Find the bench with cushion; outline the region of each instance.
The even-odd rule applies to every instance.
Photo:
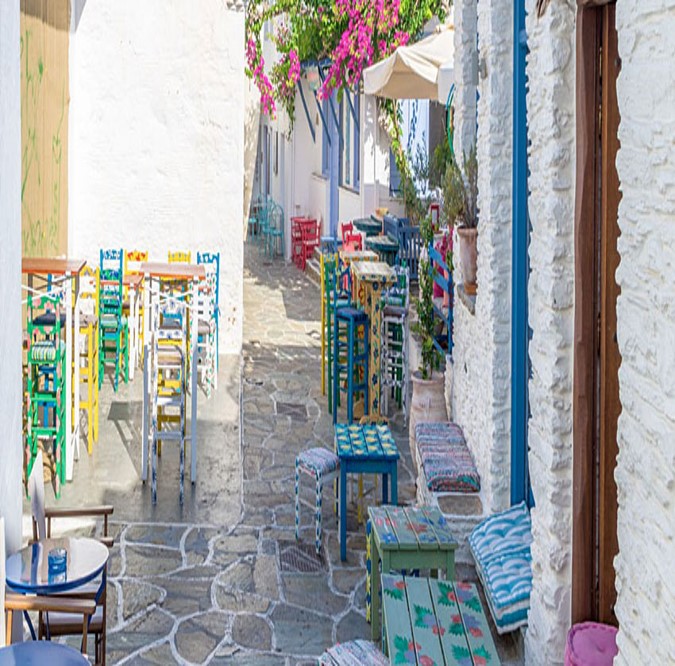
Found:
[[[483,585],[489,607],[499,634],[506,633],[526,624],[529,609],[532,584],[531,557],[530,547],[532,542],[531,523],[529,511],[525,503],[521,503],[504,512],[491,516],[479,524],[469,536],[469,545],[474,558],[478,575]]]

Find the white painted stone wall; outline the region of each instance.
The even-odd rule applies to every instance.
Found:
[[[530,246],[529,321],[533,334],[529,349],[532,372],[529,388],[530,417],[528,434],[530,475],[536,506],[532,511],[533,537],[533,588],[526,642],[526,662],[534,666],[562,664],[566,634],[570,626],[571,608],[572,480],[572,410],[574,289],[575,92],[575,8],[565,3],[551,3],[542,19],[535,16],[535,0],[528,0],[526,7],[529,54],[527,62],[529,89],[527,100],[529,142],[529,212],[532,228]]]
[[[510,372],[511,168],[512,133],[512,0],[481,0],[478,7],[479,58],[485,61],[487,76],[479,80],[478,129],[478,153],[479,175],[478,292],[474,316],[455,294],[453,415],[455,420],[464,430],[467,442],[475,457],[481,478],[483,507],[486,514],[502,510],[509,506],[510,444]],[[468,35],[459,45],[473,43]],[[464,98],[473,93],[464,91]]]
[[[461,156],[475,144],[477,109],[476,90],[478,82],[477,21],[476,0],[455,0],[453,6],[454,10],[455,40],[455,56],[454,69],[456,85],[454,105],[455,111],[455,127],[454,144],[456,155]]]
[[[0,7],[0,310],[3,314],[0,318],[0,423],[3,427],[0,442],[0,514],[5,520],[7,552],[14,552],[21,547],[22,483],[22,432],[21,301],[23,297],[21,289],[21,148],[20,77],[19,37],[20,33],[19,2],[1,2]]]
[[[72,255],[96,261],[100,247],[123,246],[127,249],[149,249],[151,259],[165,261],[169,249],[191,249],[196,260],[196,250],[221,251],[221,352],[239,352],[242,339],[243,280],[244,31],[243,7],[220,0],[203,0],[197,4],[188,0],[87,0],[71,39],[71,107],[69,207]]]
[[[619,132],[620,148],[616,162],[623,195],[619,210],[620,237],[617,245],[622,259],[616,276],[621,292],[617,305],[619,346],[622,358],[619,374],[622,409],[618,424],[619,455],[615,475],[618,488],[618,523],[619,555],[615,560],[618,599],[615,611],[619,622],[617,666],[675,663],[675,420],[675,308],[675,228],[672,221],[675,208],[675,168],[673,164],[673,137],[675,133],[675,7],[672,2],[646,2],[638,0],[623,0],[617,4],[618,47],[622,63],[617,88],[621,120]]]

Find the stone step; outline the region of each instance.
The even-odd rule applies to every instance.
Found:
[[[321,283],[320,272],[320,260],[315,256],[307,260],[306,266],[305,273],[310,280],[320,288]]]

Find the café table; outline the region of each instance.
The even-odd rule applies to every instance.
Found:
[[[22,643],[13,644],[4,648],[0,648],[0,666],[43,666],[47,664],[51,666],[89,666],[90,662],[84,655],[69,646],[48,641],[31,641]]]
[[[370,345],[369,372],[370,376],[369,389],[369,408],[367,413],[372,416],[380,415],[380,396],[381,392],[380,371],[381,347],[381,294],[383,289],[396,283],[396,274],[393,268],[386,263],[374,261],[356,261],[351,264],[351,269],[353,280],[353,299],[359,307],[363,308],[369,317]]]
[[[151,262],[142,262],[139,271],[143,274],[145,282],[144,297],[144,341],[147,346],[149,339],[149,333],[155,326],[153,319],[153,305],[159,297],[161,281],[183,282],[186,286],[184,295],[189,296],[188,307],[197,304],[199,285],[206,277],[206,267],[202,264]],[[198,336],[198,319],[195,311],[194,316],[190,315],[188,336],[189,362],[188,384],[191,388],[191,428],[189,437],[191,444],[191,479],[194,484],[196,478],[197,420],[197,368],[193,366]],[[144,408],[142,428],[143,435],[142,450],[142,480],[147,481],[149,450],[148,444],[149,428],[147,410]],[[148,389],[144,386],[144,396]],[[144,359],[148,358],[144,353]]]
[[[100,600],[107,582],[106,567],[109,556],[108,547],[96,539],[81,537],[68,537],[43,539],[27,546],[6,559],[6,584],[9,589],[20,594],[50,595],[74,591],[101,575],[101,582],[95,596],[96,604]],[[62,575],[52,575],[49,570],[49,553],[56,549],[63,549],[66,553],[66,570]],[[29,619],[28,623],[34,640],[36,635]]]
[[[365,262],[378,260],[378,255],[374,252],[370,250],[340,250],[339,255],[342,261],[346,266],[350,266],[354,262],[363,261]]]
[[[66,466],[66,480],[71,481],[73,476],[74,460],[76,452],[79,458],[80,418],[73,419],[73,405],[80,405],[80,363],[74,363],[76,341],[74,331],[79,332],[79,309],[78,305],[80,285],[80,273],[86,264],[85,260],[62,258],[50,258],[22,257],[22,274],[27,276],[28,290],[34,293],[38,291],[47,291],[51,275],[51,288],[60,287],[63,283],[72,282],[72,288],[64,288],[64,306],[68,315],[65,320],[66,368],[73,369],[65,373],[65,392]]]
[[[367,238],[372,236],[376,236],[382,233],[382,222],[371,217],[369,218],[362,218],[353,220],[354,227],[365,234]]]
[[[399,242],[388,234],[382,234],[380,235],[368,237],[365,242],[367,247],[376,252],[381,259],[389,265],[392,266],[396,263],[396,258],[399,251]]]

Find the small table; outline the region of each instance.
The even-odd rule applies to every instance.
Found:
[[[48,276],[52,276],[52,284],[56,286],[72,280],[72,289],[68,286],[64,291],[64,301],[66,312],[65,334],[66,352],[65,365],[68,370],[65,374],[65,402],[66,457],[65,464],[67,481],[72,481],[75,453],[79,456],[80,422],[79,415],[80,393],[80,362],[74,363],[77,346],[76,337],[79,332],[79,308],[78,304],[80,284],[80,274],[86,264],[84,260],[61,258],[44,258],[22,257],[22,273],[27,276],[29,290],[35,294],[34,282],[36,278],[41,281],[41,285],[46,289],[49,282]],[[78,413],[78,418],[73,419],[74,411]],[[73,405],[79,406],[73,410]]]
[[[341,259],[346,266],[348,266],[355,262],[373,262],[378,260],[378,255],[374,252],[370,250],[355,250],[351,251],[347,250],[341,250],[339,253]]]
[[[397,493],[397,465],[400,455],[388,425],[358,425],[336,424],[335,429],[335,449],[340,461],[340,486],[339,490],[340,510],[340,553],[342,561],[346,560],[347,480],[348,473],[365,474],[381,474],[383,478],[382,489],[383,504],[389,501],[389,480],[391,480],[391,501],[395,506],[398,500]]]
[[[455,578],[455,553],[458,543],[439,509],[431,507],[405,507],[384,506],[368,508],[368,557],[371,563],[367,570],[367,615],[371,620],[372,639],[376,641],[380,633],[379,584],[379,567],[381,561],[383,575],[392,571],[424,569],[445,571],[447,581]]]
[[[371,218],[362,218],[353,220],[354,227],[365,234],[367,238],[372,236],[376,236],[382,232],[382,222]]]
[[[15,644],[0,649],[0,666],[43,666],[47,664],[51,666],[89,666],[90,662],[81,653],[66,645],[45,641],[33,641]]]
[[[392,267],[382,262],[368,262],[358,261],[351,264],[353,283],[354,300],[362,307],[369,316],[370,343],[369,375],[370,373],[368,415],[375,416],[380,415],[380,398],[381,320],[381,293],[383,289],[396,283],[396,273]]]
[[[376,252],[382,260],[392,267],[395,264],[397,255],[399,251],[399,245],[398,241],[387,234],[376,235],[365,239],[366,246]]]
[[[498,666],[500,662],[480,600],[476,586],[472,584],[423,578],[404,577],[400,575],[383,574],[383,648],[392,663],[403,664],[473,665],[484,664]]]

